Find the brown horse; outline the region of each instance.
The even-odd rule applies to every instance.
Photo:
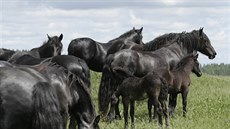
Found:
[[[198,54],[191,54],[180,60],[180,61],[176,66],[175,68],[171,70],[163,69],[160,68],[154,71],[158,73],[160,77],[164,78],[167,83],[169,87],[169,91],[168,92],[170,96],[169,99],[169,115],[173,116],[174,111],[177,103],[177,96],[180,92],[182,95],[183,115],[184,116],[186,115],[187,109],[186,110],[187,104],[187,96],[189,91],[190,81],[191,83],[190,76],[191,72],[195,73],[199,78],[202,74],[201,71],[199,67],[199,63],[197,59],[198,58]],[[156,109],[155,107],[154,116],[156,119]]]
[[[183,114],[183,115],[185,118],[187,110],[186,108],[187,106],[187,96],[189,91],[189,87],[191,82],[190,76],[191,72],[195,73],[197,77],[200,77],[202,75],[201,71],[199,67],[199,63],[197,59],[198,58],[198,54],[196,55],[191,55],[184,58],[177,64],[176,68],[171,71],[173,75],[173,85],[169,86],[169,95],[170,93],[169,102],[169,113],[172,117],[177,103],[177,96],[180,92],[182,95]]]
[[[130,105],[131,126],[133,129],[134,127],[134,109],[135,101],[138,100],[142,100],[146,98],[148,98],[148,105],[150,122],[152,118],[151,107],[153,106],[157,108],[158,119],[159,121],[160,126],[162,126],[162,116],[164,113],[166,124],[167,127],[169,123],[168,117],[168,113],[166,103],[168,91],[168,88],[165,81],[160,77],[159,77],[157,73],[153,72],[149,72],[147,75],[141,78],[135,77],[135,76],[127,78],[123,81],[121,85],[119,85],[117,89],[114,93],[111,98],[112,102],[111,104],[112,104],[111,108],[115,108],[116,105],[118,101],[119,96],[122,96],[122,101],[124,109],[124,119],[125,123],[124,128],[128,128],[128,113],[129,103]]]

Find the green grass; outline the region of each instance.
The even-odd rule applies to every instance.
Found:
[[[192,78],[192,82],[188,96],[188,103],[187,108],[188,110],[186,118],[182,117],[182,108],[181,95],[178,96],[177,105],[174,118],[170,118],[170,129],[230,129],[230,77],[213,76],[204,74],[202,77],[198,78],[193,75]],[[157,122],[148,122],[147,105],[146,101],[137,101],[135,108],[135,125],[136,129],[155,129],[159,128]],[[95,104],[98,112],[98,103],[97,98],[101,75],[100,73],[91,72],[91,77],[92,87],[91,91],[93,96],[93,100]],[[101,121],[99,125],[100,125],[101,129],[122,129],[124,124],[123,119],[121,120],[117,120],[111,123]],[[120,105],[121,115],[123,110],[121,103]]]

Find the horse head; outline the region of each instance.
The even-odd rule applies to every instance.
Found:
[[[197,61],[198,57],[198,53],[197,53],[191,57],[193,57],[194,64],[193,67],[192,72],[196,74],[198,78],[199,77],[202,76],[202,71],[201,73],[200,64],[198,60]]]
[[[200,28],[198,32],[199,34],[199,38],[198,40],[200,48],[199,49],[200,52],[208,56],[210,60],[211,59],[214,59],[217,53],[216,52],[211,44],[211,43],[207,35],[203,32],[203,28]]]
[[[100,116],[96,116],[95,105],[94,107],[93,101],[91,97],[90,90],[82,79],[78,77],[73,74],[70,74],[70,76],[68,76],[69,80],[71,96],[72,96],[72,103],[70,107],[70,112],[73,117],[77,120],[78,128],[81,129],[100,129],[98,124],[100,120]]]
[[[47,49],[50,49],[52,53],[52,56],[60,55],[62,50],[63,45],[62,44],[61,40],[63,39],[63,35],[62,33],[59,37],[57,36],[50,37],[47,33],[48,40],[46,44],[47,44]]]
[[[142,26],[140,29],[135,29],[135,28],[134,26],[131,34],[134,35],[129,37],[131,37],[130,40],[131,41],[135,42],[135,43],[143,45],[144,44],[142,40],[143,38],[142,34],[143,28]]]

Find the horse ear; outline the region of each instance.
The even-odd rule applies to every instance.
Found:
[[[203,27],[201,28],[200,28],[199,32],[199,36],[202,36],[203,31]]]
[[[48,39],[50,40],[52,38],[47,34]]]
[[[96,116],[96,117],[94,122],[98,124],[100,120],[100,115]]]
[[[198,54],[197,51],[193,51],[193,53],[192,53],[194,56]]]
[[[141,27],[139,31],[139,33],[142,33],[143,27]]]
[[[75,77],[73,73],[72,73],[67,70],[67,74],[68,78],[67,81],[69,82],[66,82],[70,85],[72,85],[72,84],[74,81],[74,77]]]
[[[193,56],[197,59],[199,55],[198,53],[195,55]]]
[[[59,37],[59,41],[61,41],[63,39],[63,35],[62,33]]]

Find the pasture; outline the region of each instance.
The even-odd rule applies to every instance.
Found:
[[[188,110],[186,119],[182,115],[182,108],[181,95],[178,96],[177,106],[175,110],[175,114],[174,118],[170,118],[170,124],[169,128],[172,129],[230,129],[230,77],[214,76],[204,74],[199,78],[192,74],[192,83],[190,87],[190,91],[188,95],[188,103],[187,108]],[[142,102],[136,102],[135,113],[135,129],[154,129],[159,127],[157,122],[153,122],[149,123],[148,119],[147,104],[147,100]],[[93,100],[96,106],[98,112],[98,101],[97,103],[99,84],[100,84],[101,74],[95,72],[91,72],[92,92]],[[122,120],[117,120],[111,123],[100,121],[99,125],[101,129],[122,129],[124,125],[123,117]],[[120,107],[122,118],[123,116],[123,108],[120,103]]]

